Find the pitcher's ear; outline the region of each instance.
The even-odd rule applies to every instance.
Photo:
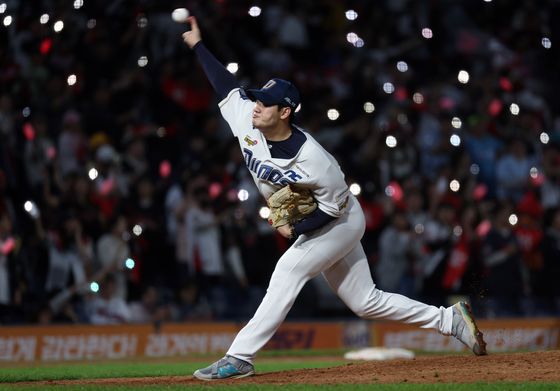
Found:
[[[289,118],[292,112],[292,110],[290,107],[284,106],[285,107],[280,107],[280,118],[283,119]]]

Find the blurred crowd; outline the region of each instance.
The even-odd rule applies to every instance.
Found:
[[[377,287],[438,305],[447,305],[457,296],[469,297],[480,317],[560,316],[560,113],[558,59],[559,28],[551,16],[560,13],[559,1],[453,0],[429,1],[397,0],[247,1],[63,0],[0,0],[0,324],[75,322],[101,324],[248,319],[262,298],[275,262],[290,243],[272,231],[266,220],[265,202],[257,193],[235,141],[218,111],[217,99],[192,53],[180,39],[188,25],[172,22],[171,10],[186,6],[199,20],[205,43],[245,87],[259,87],[272,77],[291,79],[300,89],[303,103],[295,118],[338,159],[365,211],[367,226],[363,242]],[[344,317],[351,314],[319,278],[306,285],[289,317]]]

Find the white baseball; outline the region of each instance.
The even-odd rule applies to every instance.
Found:
[[[174,10],[173,10],[171,14],[172,18],[174,21],[179,23],[181,22],[185,22],[189,15],[189,11],[185,8],[178,8]]]

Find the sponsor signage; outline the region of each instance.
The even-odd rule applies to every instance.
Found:
[[[171,324],[155,328],[151,325],[101,326],[70,326],[24,327],[18,328],[4,327],[0,328],[0,362],[34,362],[75,361],[101,359],[120,359],[136,357],[165,357],[222,352],[227,350],[239,328],[234,324],[178,325]]]
[[[511,319],[509,320],[478,320],[477,324],[483,333],[488,352],[502,352],[522,350],[537,350],[558,349],[560,345],[560,319]],[[371,324],[374,345],[392,348],[398,347],[408,349],[430,351],[461,351],[467,348],[456,339],[444,336],[434,331],[421,329],[416,327],[393,323]]]
[[[157,358],[179,356],[187,356],[195,354],[220,354],[226,352],[242,325],[232,323],[204,324],[163,324],[156,328],[150,325],[96,326],[85,325],[30,327],[0,327],[0,362],[46,362],[96,360],[102,359],[107,360],[140,357]],[[341,336],[341,325],[333,323],[285,323],[264,348],[269,349],[313,349],[338,348],[342,347]]]
[[[108,326],[74,325],[70,326],[0,327],[0,363],[29,362],[60,362],[98,360],[112,360],[142,357],[146,358],[179,357],[203,354],[224,354],[243,325],[235,323],[190,323],[186,324],[138,325]],[[358,321],[352,322],[288,322],[283,324],[268,343],[264,349],[337,349],[373,346],[444,352],[465,350],[464,346],[454,338],[446,337],[434,331],[421,329],[396,323]],[[524,350],[560,349],[560,319],[512,319],[478,321],[479,326],[484,333],[489,352],[500,352]]]

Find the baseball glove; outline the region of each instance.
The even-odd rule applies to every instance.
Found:
[[[267,201],[270,209],[269,223],[275,228],[287,224],[293,224],[301,220],[307,215],[311,213],[317,208],[317,204],[310,190],[304,189],[297,189],[289,185],[287,185],[271,195]]]

